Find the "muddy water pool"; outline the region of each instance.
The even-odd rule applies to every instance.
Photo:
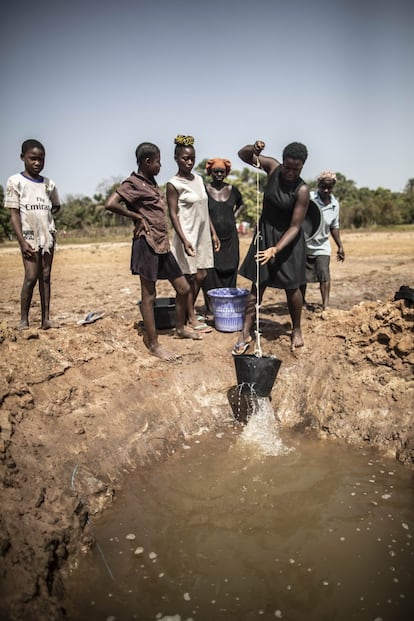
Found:
[[[269,404],[264,402],[245,427],[237,426],[193,436],[163,463],[131,474],[112,507],[92,525],[98,545],[87,555],[80,558],[78,566],[66,579],[66,607],[70,621],[124,621],[129,620],[198,621],[239,621],[283,619],[293,621],[406,621],[414,619],[414,473],[395,461],[370,450],[357,450],[332,441],[320,441],[299,435],[280,435]]]

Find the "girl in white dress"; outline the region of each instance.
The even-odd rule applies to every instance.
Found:
[[[192,303],[188,310],[188,320],[193,329],[208,333],[212,329],[203,321],[199,321],[194,308],[195,302],[208,269],[214,266],[213,250],[218,253],[220,246],[220,242],[209,217],[207,193],[201,176],[192,172],[195,162],[194,138],[180,135],[175,138],[175,160],[178,166],[178,172],[167,182],[167,200],[170,217],[174,230],[172,244],[172,250],[181,269],[191,283],[193,293]]]

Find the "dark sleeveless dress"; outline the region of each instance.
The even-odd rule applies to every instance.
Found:
[[[285,185],[281,178],[282,166],[278,166],[273,173],[269,175],[263,198],[263,209],[258,225],[260,233],[259,246],[260,250],[264,250],[276,244],[289,227],[297,197],[297,191],[304,182],[300,177],[293,185]],[[294,240],[265,265],[260,266],[259,284],[270,287],[285,289],[295,289],[306,283],[305,269],[306,253],[304,234],[302,228]],[[255,283],[257,278],[257,265],[255,257],[257,251],[255,234],[247,254],[239,270],[240,275]]]
[[[238,189],[232,186],[229,198],[225,201],[218,201],[208,194],[208,207],[211,220],[221,243],[220,251],[214,254],[214,268],[208,269],[206,278],[203,283],[202,288],[206,293],[209,289],[228,287],[236,287],[237,273],[239,262],[239,242],[234,213],[235,208],[241,201],[241,196]]]

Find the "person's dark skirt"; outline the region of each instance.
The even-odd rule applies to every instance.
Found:
[[[207,269],[207,275],[205,279],[202,284],[203,291],[207,292],[208,290],[218,288],[235,288],[237,279],[237,269],[226,272],[219,271],[214,268]]]
[[[164,254],[157,254],[148,244],[145,238],[142,236],[137,239],[133,239],[131,257],[131,263],[130,267],[132,274],[139,275],[148,281],[167,280],[171,281],[183,275],[181,270],[174,256],[171,251]]]
[[[285,289],[296,289],[306,283],[305,265],[306,261],[306,251],[304,235],[301,230],[294,240],[271,260],[267,264],[260,266],[259,284],[264,286]],[[285,231],[279,231],[269,223],[260,219],[259,226],[260,230],[259,249],[263,250],[276,245]],[[254,235],[250,246],[246,256],[239,270],[240,275],[254,282],[257,280],[257,265],[255,257],[257,252],[256,243],[256,235]]]

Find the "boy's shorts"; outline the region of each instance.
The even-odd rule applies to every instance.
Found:
[[[135,275],[139,275],[145,279],[154,282],[158,280],[174,280],[183,274],[174,256],[171,251],[164,254],[157,254],[148,244],[144,236],[142,236],[137,239],[133,239],[131,257],[131,272]]]
[[[309,256],[309,254],[306,258],[306,283],[325,282],[330,282],[330,255]]]

